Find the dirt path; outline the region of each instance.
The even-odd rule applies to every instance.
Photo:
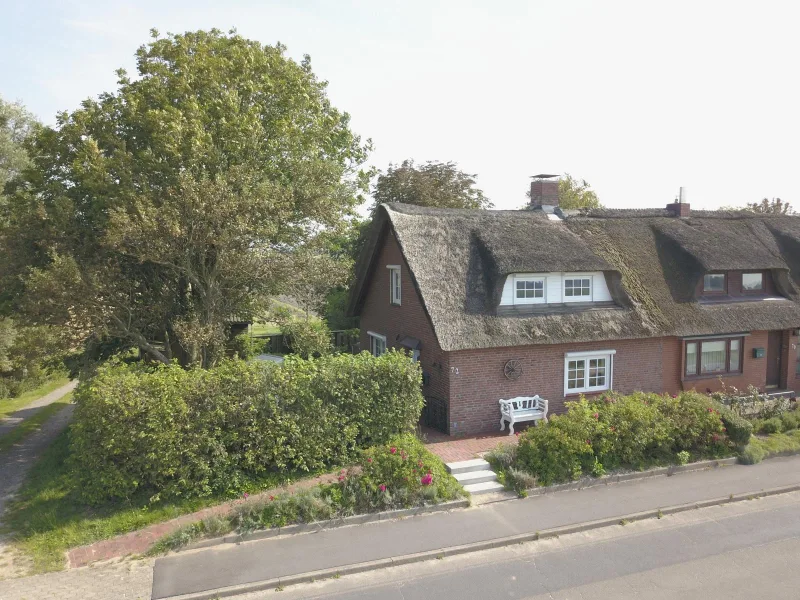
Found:
[[[0,437],[8,433],[18,425],[38,412],[39,410],[63,397],[75,388],[78,382],[75,380],[37,399],[3,419],[0,420]]]

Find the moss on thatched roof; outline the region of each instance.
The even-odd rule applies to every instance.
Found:
[[[442,349],[446,350],[636,338],[670,335],[697,335],[752,330],[800,327],[800,305],[797,293],[800,280],[800,217],[761,216],[732,212],[695,212],[690,219],[676,219],[663,210],[588,210],[560,221],[550,221],[543,213],[532,211],[492,211],[424,208],[408,205],[384,205],[377,211],[371,235],[357,266],[358,280],[351,297],[350,311],[359,313],[369,272],[384,235],[390,230],[395,234]],[[496,314],[504,276],[517,272],[551,272],[555,271],[603,271],[622,282],[618,306],[582,312],[554,314]],[[705,271],[771,269],[774,274],[784,274],[786,299],[759,302],[702,304],[693,301],[697,283]]]

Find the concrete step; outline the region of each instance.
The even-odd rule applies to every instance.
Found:
[[[474,496],[477,495],[485,494],[502,491],[505,487],[497,481],[487,481],[487,482],[467,484],[463,486],[465,490]]]
[[[487,470],[483,470],[479,471],[472,471],[464,473],[459,473],[454,475],[455,479],[463,486],[465,485],[496,481],[496,475],[493,471]]]
[[[449,472],[454,475],[461,473],[476,471],[490,470],[490,466],[488,462],[482,459],[472,459],[470,460],[447,463],[446,467]]]

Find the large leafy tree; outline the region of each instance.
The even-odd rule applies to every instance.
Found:
[[[475,175],[462,172],[454,162],[427,162],[421,165],[416,165],[413,160],[405,160],[398,166],[390,165],[386,172],[380,173],[373,190],[374,210],[379,204],[397,202],[429,207],[473,209],[487,209],[494,206],[476,185]]]
[[[11,103],[4,100],[0,96],[0,194],[1,196],[7,182],[20,174],[24,168],[29,165],[29,159],[24,144],[25,140],[30,136],[39,123],[28,110],[19,103]]]
[[[794,214],[790,203],[782,201],[780,198],[774,198],[771,200],[764,198],[759,202],[753,202],[747,204],[744,210],[751,212],[769,214]]]
[[[229,318],[254,317],[264,312],[268,296],[282,291],[302,270],[318,232],[337,226],[360,201],[369,176],[360,170],[370,147],[350,130],[349,116],[330,105],[325,84],[313,74],[308,56],[300,64],[286,57],[282,46],[268,46],[213,29],[163,37],[154,31],[152,42],[136,51],[138,78],[119,71],[118,90],[84,102],[79,110],[58,115],[57,127],[43,129],[30,146],[34,162],[13,194],[8,211],[10,225],[0,242],[12,258],[0,271],[0,284],[22,278],[25,287],[15,296],[38,322],[65,324],[77,339],[115,339],[139,349],[155,360],[210,365],[219,357]]]

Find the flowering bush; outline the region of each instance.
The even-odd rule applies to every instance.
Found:
[[[584,400],[568,403],[568,413],[553,416],[549,423],[529,429],[521,436],[514,466],[534,475],[542,485],[575,479],[586,473],[601,475],[608,469],[621,467],[641,469],[650,464],[672,461],[678,453],[685,452],[695,456],[717,456],[731,453],[734,445],[729,438],[718,406],[707,397],[694,392],[686,392],[673,397],[663,395],[640,393],[624,396],[609,394],[592,401]]]
[[[351,474],[343,486],[344,495],[350,497],[356,512],[416,506],[455,499],[463,494],[461,487],[447,471],[441,460],[430,452],[414,435],[407,434],[394,437],[386,444],[370,448],[364,451],[359,462],[360,473]]]

